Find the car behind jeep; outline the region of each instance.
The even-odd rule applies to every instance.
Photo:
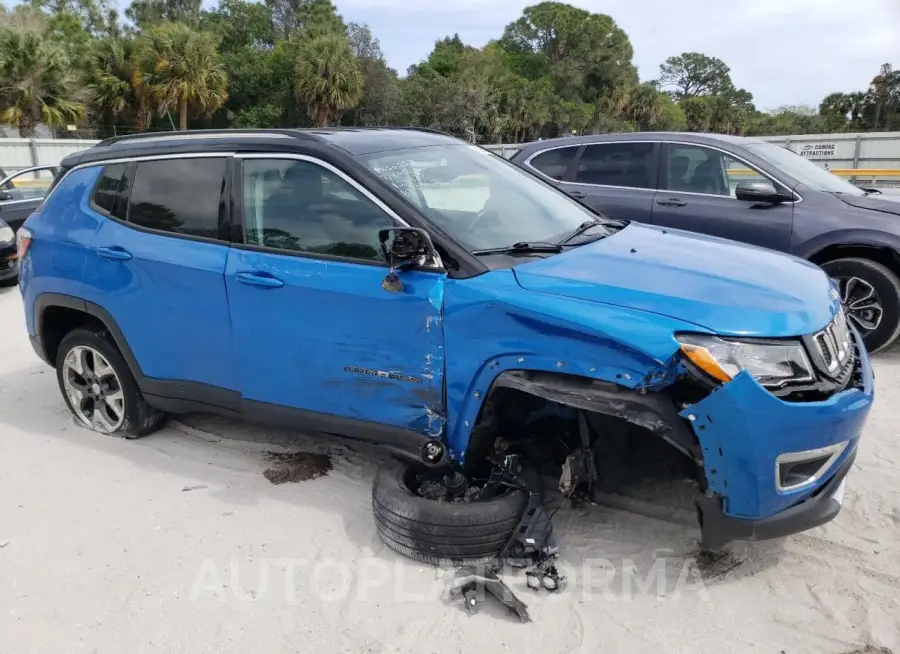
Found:
[[[836,288],[820,268],[799,259],[726,240],[604,217],[498,156],[436,132],[398,129],[192,131],[116,138],[65,159],[55,187],[18,233],[20,280],[30,338],[36,352],[56,369],[60,390],[79,425],[132,439],[158,430],[169,413],[204,411],[378,443],[396,456],[376,477],[372,501],[377,531],[390,548],[423,561],[472,561],[499,556],[529,518],[540,493],[531,471],[554,467],[564,493],[592,492],[617,445],[637,433],[660,439],[693,475],[704,548],[715,549],[732,540],[777,537],[820,525],[836,516],[873,396],[872,372],[858,332],[845,317]],[[550,415],[552,431],[534,428]]]

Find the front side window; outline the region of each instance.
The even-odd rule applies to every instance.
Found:
[[[577,152],[580,146],[569,146],[571,147],[556,148],[542,152],[535,156],[530,160],[529,165],[545,175],[553,179],[558,181],[562,180]]]
[[[243,163],[243,204],[245,240],[247,244],[277,249],[371,261],[384,261],[379,242],[379,230],[395,226],[394,220],[359,190],[336,173],[314,162],[288,159],[246,159]]]
[[[659,186],[660,190],[734,197],[737,184],[742,181],[767,182],[772,181],[747,164],[723,152],[702,146],[686,145],[668,145],[665,150]]]
[[[784,172],[811,189],[827,192],[856,196],[865,196],[866,192],[853,184],[835,175],[805,158],[786,148],[770,143],[758,143],[746,146],[748,151],[765,161],[774,168]]]
[[[46,196],[53,183],[56,172],[56,167],[45,167],[12,175],[3,183],[0,189],[0,200],[22,201],[27,200],[39,200]],[[0,174],[0,180],[5,179],[4,175]]]
[[[586,222],[598,221],[598,216],[565,194],[515,165],[481,148],[465,144],[444,144],[374,153],[362,158],[363,163],[392,186],[431,220],[471,251],[505,248],[520,242],[554,241],[565,236]]]
[[[655,144],[651,143],[605,143],[587,145],[579,161],[576,176],[576,183],[647,189],[652,188]]]
[[[135,225],[164,232],[206,238],[219,238],[221,223],[227,222],[228,218],[223,193],[225,181],[226,158],[186,158],[144,161],[138,163],[132,181],[127,220]]]

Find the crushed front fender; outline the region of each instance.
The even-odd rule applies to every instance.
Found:
[[[845,463],[853,458],[874,397],[873,373],[867,356],[857,336],[859,348],[860,383],[823,401],[811,402],[789,402],[778,398],[757,383],[751,375],[744,372],[699,402],[684,409],[680,415],[690,421],[702,449],[708,497],[721,496],[722,513],[727,517],[750,520],[769,518],[807,500],[830,482]],[[779,455],[814,450],[846,442],[840,453],[817,480],[794,490],[778,490],[776,460]]]

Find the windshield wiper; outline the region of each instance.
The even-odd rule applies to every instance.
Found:
[[[611,223],[598,220],[584,221],[581,225],[568,235],[558,242],[559,245],[563,245],[582,235],[596,226],[602,225],[605,226]]]
[[[498,254],[535,253],[557,253],[562,252],[563,248],[561,244],[539,241],[532,242],[518,242],[510,246],[490,249],[476,250],[472,252],[475,255]]]

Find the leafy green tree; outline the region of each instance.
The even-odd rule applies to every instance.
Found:
[[[141,30],[147,29],[165,22],[178,22],[193,26],[198,26],[200,18],[201,0],[133,0],[125,13],[126,17],[134,23]]]
[[[94,42],[85,63],[84,86],[87,92],[88,104],[106,125],[114,125],[121,122],[133,124],[138,130],[145,130],[149,126],[152,114],[152,107],[147,89],[139,84],[140,76],[136,68],[135,60],[137,48],[136,40],[128,38],[113,39],[109,38]]]
[[[346,37],[340,34],[332,33],[308,39],[301,44],[296,53],[294,76],[294,92],[298,101],[305,102],[311,119],[316,126],[323,127],[336,120],[346,110],[354,108],[363,96],[364,80]]]
[[[195,31],[182,23],[164,23],[150,29],[140,37],[136,58],[139,84],[143,87],[161,115],[172,109],[178,109],[181,130],[187,130],[189,110],[208,116],[221,107],[228,98],[228,76],[219,53],[217,37],[207,32]]]
[[[693,97],[719,95],[733,87],[730,75],[730,68],[720,59],[699,53],[689,52],[676,56],[669,57],[660,67],[660,73],[659,84],[664,88],[672,88],[675,99],[682,100]]]
[[[557,95],[568,100],[595,103],[609,90],[621,83],[637,83],[637,72],[632,63],[633,50],[629,39],[610,16],[592,13],[560,2],[543,2],[524,9],[522,17],[507,26],[499,43],[510,53],[514,68],[523,76],[533,80],[545,75],[552,79]]]
[[[85,116],[85,106],[75,99],[75,82],[71,65],[62,48],[38,33],[3,29],[0,33],[0,122],[17,127],[22,138],[34,137],[36,126],[40,123],[54,127],[77,121]]]

